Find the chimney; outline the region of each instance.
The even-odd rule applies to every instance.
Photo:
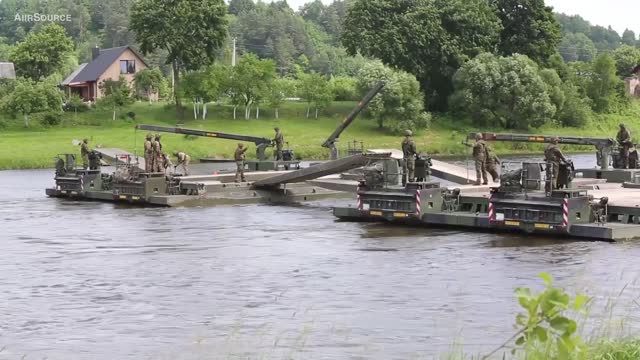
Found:
[[[100,54],[100,50],[98,46],[96,46],[92,48],[92,60],[95,60]]]

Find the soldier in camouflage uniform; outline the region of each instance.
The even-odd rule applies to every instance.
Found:
[[[153,148],[153,172],[163,172],[164,170],[164,159],[162,151],[162,147],[160,142],[160,138],[161,138],[159,134],[156,134],[153,143],[152,142]]]
[[[499,175],[497,171],[498,166],[501,162],[497,155],[493,151],[490,146],[485,143],[486,153],[486,160],[485,164],[486,170],[491,176],[494,183],[497,183],[499,180]]]
[[[183,152],[177,152],[177,151],[172,154],[177,157],[177,163],[174,168],[177,169],[178,165],[182,167],[182,174],[186,176],[190,175],[189,174],[189,169],[188,165],[189,165],[191,159],[189,155]]]
[[[153,135],[149,132],[146,136],[146,140],[144,143],[144,152],[145,168],[145,172],[150,173],[148,172],[153,172],[154,161],[153,158],[153,145],[152,141],[153,139]]]
[[[88,139],[84,138],[81,144],[81,154],[83,165],[83,169],[88,169],[89,165],[89,155],[90,151],[88,145]]]
[[[405,137],[401,144],[402,149],[403,153],[403,166],[404,174],[403,179],[406,179],[406,182],[413,182],[415,179],[415,161],[417,153],[415,144],[411,137],[413,136],[411,130],[405,130]]]
[[[551,142],[544,151],[545,161],[549,163],[547,167],[546,175],[548,180],[544,190],[547,192],[551,192],[552,189],[558,189],[558,176],[559,172],[560,162],[567,162],[567,160],[562,153],[558,145],[559,141],[559,137],[554,137]]]
[[[620,155],[623,162],[623,168],[628,170],[629,166],[629,154],[632,143],[630,132],[624,124],[619,124],[620,129],[617,134],[616,139],[620,147]]]
[[[476,176],[476,181],[473,185],[480,185],[482,180],[482,185],[487,185],[488,183],[486,167],[487,153],[486,143],[482,139],[482,134],[478,133],[476,136],[476,141],[473,147],[473,157],[475,162]]]
[[[235,151],[234,157],[236,164],[237,168],[235,178],[235,182],[241,182],[239,181],[245,182],[244,169],[245,152],[246,152],[248,148],[245,148],[242,143],[238,143],[238,145]]]
[[[274,129],[276,133],[274,138],[273,141],[275,144],[276,148],[276,152],[275,156],[276,160],[282,160],[283,158],[283,152],[284,138],[282,133],[279,128],[280,127],[275,127]]]

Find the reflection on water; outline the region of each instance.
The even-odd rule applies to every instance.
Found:
[[[571,291],[583,291],[594,297],[594,319],[610,319],[606,302],[615,302],[613,317],[637,314],[632,301],[639,296],[637,263],[640,247],[635,243],[608,243],[550,239],[512,234],[470,233],[465,231],[335,221],[330,211],[334,201],[283,207],[257,205],[175,209],[118,207],[106,203],[63,201],[44,197],[44,187],[52,183],[52,171],[1,171],[0,218],[3,222],[4,256],[0,258],[0,290],[5,300],[0,308],[1,358],[96,359],[197,359],[242,358],[401,359],[447,352],[455,341],[473,354],[489,350],[509,337],[518,307],[512,292],[518,286],[541,287],[536,274],[546,270]],[[635,318],[630,316],[623,330],[633,329]]]

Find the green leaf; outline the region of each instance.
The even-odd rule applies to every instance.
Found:
[[[569,320],[569,321],[566,332],[569,335],[571,335],[575,333],[577,329],[577,323],[573,320]]]
[[[516,341],[515,343],[518,347],[519,346],[523,345],[525,341],[525,337],[524,336],[520,336]]]
[[[547,287],[551,286],[553,282],[553,278],[547,273],[546,272],[542,272],[538,274],[539,277],[544,280],[545,284]]]
[[[538,326],[534,328],[534,333],[537,338],[542,342],[546,342],[548,338],[548,334],[546,329],[542,327]]]
[[[527,322],[527,317],[523,314],[518,314],[516,317],[516,324],[521,326],[525,326]]]
[[[569,327],[570,320],[563,316],[559,316],[550,320],[550,326],[554,329],[562,332],[566,332]]]
[[[589,297],[579,294],[578,293],[575,297],[573,307],[574,310],[581,310],[588,301],[590,300]]]

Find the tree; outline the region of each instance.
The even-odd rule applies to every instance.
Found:
[[[327,105],[331,98],[331,91],[329,83],[325,77],[317,73],[312,73],[308,74],[300,74],[300,85],[298,89],[300,95],[307,103],[307,107],[306,118],[309,118],[310,112],[312,105],[315,107],[315,117],[317,120],[318,114],[318,109]]]
[[[135,33],[142,52],[146,54],[161,48],[167,50],[167,57],[166,62],[172,64],[174,93],[177,94],[180,87],[180,72],[184,70],[195,70],[212,63],[217,51],[223,44],[226,38],[227,17],[226,19],[227,8],[223,0],[139,0],[132,5],[130,27]],[[179,117],[183,117],[180,97],[176,96],[176,107]]]
[[[133,44],[135,39],[135,35],[130,26],[130,16],[132,1],[128,0],[102,0],[102,15],[104,23],[103,46],[108,47],[115,47]]]
[[[258,104],[258,102],[267,96],[268,90],[275,77],[275,63],[270,59],[261,60],[253,54],[246,54],[240,58],[237,65],[232,68],[233,72],[231,76],[231,91],[237,102],[241,102],[245,108],[245,119],[249,119],[250,115],[251,107],[254,103]],[[259,114],[258,108],[256,113]]]
[[[597,50],[594,44],[586,35],[581,33],[576,34],[568,33],[563,36],[558,48],[559,53],[563,56],[564,60],[568,62],[580,61],[585,62],[590,62],[596,57]]]
[[[500,33],[500,42],[498,49],[502,55],[521,54],[526,55],[537,63],[541,63],[554,53],[557,45],[560,41],[560,27],[554,15],[551,7],[545,6],[544,0],[490,0],[496,8],[504,30]]]
[[[158,68],[150,69],[148,68],[138,72],[134,76],[134,85],[138,93],[144,93],[151,104],[153,94],[159,94],[164,82],[164,77]]]
[[[451,79],[456,70],[466,61],[481,52],[493,50],[499,40],[500,22],[492,7],[485,0],[436,0],[430,1],[356,0],[349,8],[344,24],[342,40],[349,53],[353,55],[359,52],[364,56],[379,58],[386,64],[394,66],[413,74],[419,80],[431,108],[442,110],[446,108],[446,100],[452,89]]]
[[[194,119],[197,119],[200,111],[200,103],[205,103],[209,101],[207,97],[207,90],[205,84],[205,71],[192,71],[184,75],[182,83],[182,90],[180,96],[192,100]],[[203,108],[202,114],[203,120],[205,117],[204,110]]]
[[[604,113],[612,111],[616,106],[618,102],[618,98],[623,88],[623,82],[616,74],[616,64],[613,58],[606,53],[598,56],[592,66],[593,72],[590,81],[587,86],[587,93],[593,102],[593,110],[597,112]]]
[[[622,45],[613,51],[611,54],[616,65],[616,71],[617,75],[623,78],[630,76],[632,71],[636,66],[640,64],[640,49],[629,45]]]
[[[547,86],[539,75],[536,64],[525,55],[517,55],[502,57],[487,53],[479,56],[462,66],[454,77],[455,92],[450,99],[452,107],[459,112],[469,115],[478,126],[499,126],[509,129],[515,129],[526,130],[530,127],[538,127],[552,119],[556,112],[556,108],[553,104],[547,92]]]
[[[357,77],[357,93],[361,96],[365,94],[380,80],[386,80],[385,86],[378,95],[374,97],[363,112],[375,121],[380,129],[386,129],[394,133],[399,133],[405,130],[414,130],[428,127],[432,116],[424,111],[424,102],[419,83],[414,76],[406,72],[392,69],[383,65],[380,61],[370,61],[364,65]]]
[[[275,114],[275,118],[278,119],[279,117],[279,108],[284,102],[286,98],[291,96],[295,94],[297,82],[295,80],[287,78],[276,78],[273,82],[269,90],[269,105],[274,108]]]
[[[29,33],[24,41],[16,45],[11,52],[9,57],[11,62],[15,64],[17,76],[27,77],[33,80],[37,81],[54,73],[64,62],[67,57],[73,49],[73,43],[71,39],[65,35],[65,30],[59,25],[53,23],[43,26],[38,32]]]
[[[252,10],[255,9],[255,3],[251,0],[230,0],[229,3],[229,10],[228,8],[229,13],[237,16],[238,15],[244,12],[247,12]]]
[[[633,46],[637,44],[636,37],[636,35],[634,31],[629,29],[625,29],[625,31],[623,32],[621,40],[622,40],[622,43],[628,45]]]
[[[99,100],[99,105],[113,108],[113,115],[112,120],[115,121],[116,117],[116,109],[132,103],[134,101],[131,95],[131,90],[127,81],[123,76],[120,76],[118,80],[106,79],[99,84],[99,88],[103,95],[103,98]]]
[[[34,84],[32,80],[28,79],[18,79],[12,92],[4,100],[2,106],[5,111],[15,116],[21,114],[24,119],[24,127],[30,127],[30,116],[34,114],[49,111],[61,111],[62,103],[62,95],[55,85],[47,81]]]
[[[340,101],[351,101],[358,100],[356,94],[356,90],[357,82],[356,78],[352,77],[342,76],[332,77],[330,81],[331,91],[335,100]]]

